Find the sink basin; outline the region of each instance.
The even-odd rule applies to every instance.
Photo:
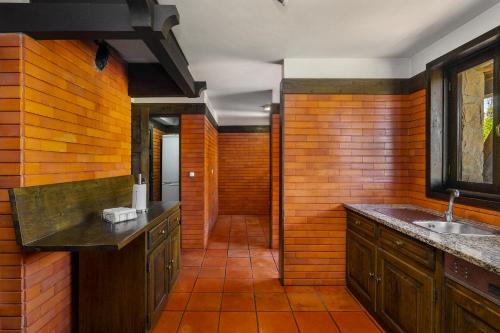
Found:
[[[490,236],[496,235],[493,232],[475,227],[470,225],[461,223],[453,222],[431,221],[415,221],[412,223],[416,225],[439,233],[452,234],[473,235]]]

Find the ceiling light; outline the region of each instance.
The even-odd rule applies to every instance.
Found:
[[[286,6],[288,4],[288,0],[276,0],[284,6]]]
[[[272,105],[268,104],[263,106],[263,110],[269,112],[271,111],[271,106]]]

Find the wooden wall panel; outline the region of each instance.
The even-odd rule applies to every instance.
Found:
[[[20,332],[22,328],[22,256],[20,250],[15,241],[15,237],[8,194],[8,189],[21,186],[21,141],[22,89],[21,85],[22,59],[22,36],[14,34],[4,35],[0,34],[0,332]]]
[[[426,150],[425,137],[426,123],[425,119],[426,111],[426,106],[425,89],[409,95],[408,99],[410,104],[409,121],[409,138],[408,142],[409,162],[409,176],[411,181],[409,195],[409,202],[418,205],[441,211],[445,210],[447,206],[447,202],[429,199],[425,195],[425,171],[426,165],[425,158]],[[495,225],[500,225],[500,212],[457,204],[454,209],[454,215],[468,218]]]
[[[270,137],[269,133],[219,133],[219,215],[269,215],[270,203]]]
[[[182,224],[182,246],[184,249],[197,248],[205,248],[206,244],[206,229],[204,217],[205,217],[205,199],[204,195],[205,177],[204,153],[205,143],[205,115],[193,115],[183,114],[181,117],[181,178]],[[192,171],[195,173],[195,177],[188,177],[188,173]]]
[[[271,201],[272,209],[271,207],[272,239],[272,248],[279,249],[279,205],[280,183],[280,139],[280,114],[273,114],[271,117],[271,185]]]
[[[205,116],[205,153],[204,151],[205,159],[205,188],[204,192],[205,196],[205,222],[207,226],[205,238],[208,238],[209,234],[217,220],[218,212],[218,133],[210,121]]]
[[[152,199],[150,200],[157,201],[161,201],[161,170],[162,148],[162,136],[166,134],[157,128],[153,128],[153,140],[152,138],[153,146],[153,159],[152,163],[153,167],[152,174],[153,178],[152,187]]]
[[[12,187],[37,185],[124,175],[130,174],[130,144],[131,128],[130,99],[127,92],[126,66],[116,57],[112,56],[104,72],[97,72],[93,64],[96,48],[94,44],[75,41],[36,41],[26,36],[11,37],[0,35],[0,72],[10,72],[9,76],[1,76],[0,85],[4,82],[18,85],[0,89],[0,112],[10,112],[0,123],[0,146],[2,163],[9,163],[0,177],[0,208],[5,215],[1,215],[0,266],[7,263],[9,267],[0,267],[1,279],[9,279],[7,283],[0,282],[0,331],[10,329],[14,332],[21,329],[25,332],[69,332],[71,327],[71,262],[69,252],[19,254],[14,242],[6,189]],[[4,43],[12,43],[18,41],[17,51],[2,52]],[[20,79],[16,79],[11,72],[20,74]],[[17,59],[10,59],[14,54],[18,54]],[[2,308],[4,303],[11,304]]]
[[[345,232],[346,224],[343,203],[404,203],[407,197],[408,177],[405,141],[408,135],[406,116],[408,107],[405,96],[337,95],[285,95],[284,153],[284,210],[285,216],[284,247],[284,280],[287,285],[345,284]]]

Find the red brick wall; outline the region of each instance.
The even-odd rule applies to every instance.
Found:
[[[279,197],[280,175],[280,114],[273,114],[271,117],[271,180],[272,212],[271,216],[272,230],[272,248],[279,248]]]
[[[207,221],[206,236],[207,237],[217,219],[218,213],[218,133],[210,121],[205,116],[205,192],[205,221]]]
[[[446,209],[448,203],[440,201],[429,199],[425,197],[425,170],[426,166],[425,159],[425,113],[426,109],[425,102],[425,90],[421,90],[408,96],[408,102],[410,106],[409,113],[409,138],[408,143],[409,151],[409,175],[411,183],[409,194],[409,201],[414,204],[442,211]],[[455,215],[480,221],[491,224],[500,225],[500,212],[457,204],[454,210]]]
[[[1,107],[13,111],[20,101],[19,115],[20,125],[17,135],[11,128],[0,136],[15,135],[21,146],[7,140],[3,144],[10,149],[11,162],[22,161],[20,172],[13,169],[8,178],[3,178],[2,187],[28,186],[123,175],[130,174],[130,99],[127,92],[126,68],[118,58],[112,56],[106,69],[102,72],[96,72],[93,62],[96,48],[94,44],[74,41],[35,41],[27,36],[7,37],[3,34],[0,38],[0,44],[11,43],[18,45],[17,49],[1,49],[0,58],[12,57],[17,54],[19,62],[1,63],[2,69],[19,70],[21,78],[16,87],[5,89],[0,88],[0,97],[9,97],[13,100],[2,100]],[[69,253],[26,253],[21,258],[7,231],[12,230],[10,218],[6,217],[3,221],[1,257],[3,263],[9,262],[9,267],[0,269],[2,278],[13,278],[0,286],[0,303],[12,304],[2,309],[0,315],[0,330],[7,330],[31,332],[69,332],[71,321],[71,277]],[[2,190],[2,201],[6,200],[6,191]]]
[[[0,331],[12,330],[12,332],[19,332],[23,325],[22,320],[22,259],[20,250],[16,244],[7,189],[21,186],[21,133],[22,89],[20,85],[22,68],[22,43],[20,35],[0,35]]]
[[[152,166],[153,164],[152,177],[153,175],[152,190],[153,194],[151,200],[157,201],[161,201],[161,188],[160,184],[161,180],[161,170],[162,148],[162,136],[166,134],[157,128],[153,128],[153,161]]]
[[[219,133],[219,215],[268,215],[270,207],[270,133]]]
[[[181,178],[182,224],[182,248],[204,248],[206,243],[205,236],[204,205],[204,149],[205,115],[181,115],[181,131],[180,135],[181,145]],[[195,177],[191,178],[187,176],[190,171],[195,171]]]
[[[425,90],[406,96],[332,95],[286,95],[285,100],[285,274],[285,284],[344,284],[345,262],[345,214],[342,204],[347,203],[410,203],[443,211],[447,203],[425,198]],[[493,224],[500,224],[500,212],[460,205],[456,205],[455,215]]]
[[[342,203],[402,203],[406,201],[408,176],[406,168],[405,141],[408,133],[405,117],[407,110],[404,96],[307,95],[285,95],[284,195],[285,225],[284,273],[285,283],[290,285],[333,284],[344,284],[345,266],[345,213]]]

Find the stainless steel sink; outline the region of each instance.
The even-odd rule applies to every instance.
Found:
[[[473,235],[484,236],[492,236],[496,234],[493,232],[475,227],[471,225],[461,223],[453,222],[431,221],[414,221],[413,224],[417,225],[424,228],[440,233],[449,234]]]

